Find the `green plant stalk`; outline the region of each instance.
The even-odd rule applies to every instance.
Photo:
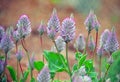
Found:
[[[40,38],[41,50],[43,53],[43,47],[42,42],[43,44],[42,40],[42,36],[40,36]],[[42,60],[44,63],[44,55],[42,55]]]
[[[100,59],[99,64],[99,76],[101,79],[101,64],[102,56],[99,56],[99,61]]]
[[[53,40],[53,42],[55,46],[58,53],[59,53],[55,40]],[[67,66],[65,64],[61,57],[60,55],[59,57],[60,59],[65,67]],[[59,77],[59,74],[58,75]]]
[[[111,65],[110,63],[107,69],[103,78],[103,81],[101,82],[105,82],[105,79],[108,73],[109,69]]]
[[[7,63],[7,54],[5,54],[5,60],[4,67],[4,71],[3,72],[5,76],[5,71]]]
[[[17,80],[19,80],[19,72],[18,63],[18,59],[17,61]],[[15,43],[16,50],[16,54],[18,51],[17,40]]]
[[[20,61],[17,62],[19,62],[19,66],[22,73],[22,77],[24,77],[23,72],[23,71]]]
[[[66,56],[68,68],[70,78],[71,82],[72,82],[72,77],[71,79],[72,74],[70,69],[68,57],[68,43],[66,41]]]
[[[28,60],[30,68],[31,80],[33,76],[31,66],[30,60],[29,53],[24,44],[24,43],[26,43],[21,40],[22,45],[26,53]]]
[[[86,54],[87,46],[89,38],[90,33],[89,31],[86,39],[86,44],[84,49],[83,54]]]
[[[95,63],[96,50],[97,48],[98,36],[98,31],[96,31],[96,36],[95,47],[93,54],[93,57]]]

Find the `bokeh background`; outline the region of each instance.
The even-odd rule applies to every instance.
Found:
[[[99,36],[103,30],[107,28],[107,29],[111,29],[113,25],[114,27],[115,25],[117,37],[120,44],[120,1],[118,0],[0,0],[0,25],[4,27],[4,28],[8,28],[11,26],[15,28],[16,26],[17,21],[22,14],[25,14],[29,16],[31,22],[32,28],[32,32],[30,36],[26,39],[27,46],[30,52],[35,54],[35,59],[38,60],[42,60],[42,54],[40,44],[39,35],[37,31],[38,26],[40,25],[40,21],[43,20],[44,20],[47,25],[48,19],[49,19],[52,12],[53,8],[56,8],[57,9],[58,17],[60,18],[60,22],[61,21],[65,18],[70,16],[71,13],[73,13],[75,18],[76,26],[76,38],[81,32],[86,38],[87,32],[85,28],[84,23],[86,17],[91,9],[94,10],[95,14],[96,14],[101,25],[99,32]],[[43,37],[43,49],[45,49],[50,50],[52,45],[53,45],[52,41],[47,37],[47,35],[46,33]],[[72,67],[73,63],[75,63],[74,55],[75,49],[74,51],[73,45],[74,41],[72,41],[69,46],[69,58],[70,64]],[[10,59],[8,63],[16,67],[16,63],[15,55],[13,54]],[[60,77],[59,78],[63,80],[64,80],[69,78],[67,74],[65,73],[58,73],[63,75],[58,76],[57,74],[56,78]],[[23,69],[27,69],[26,68],[27,59],[25,55],[22,61],[22,63]],[[94,38],[95,36],[95,32],[93,30],[92,34]],[[34,70],[34,75],[37,76],[37,72],[35,71]],[[64,54],[64,50],[62,53]],[[14,49],[13,52],[14,53]]]

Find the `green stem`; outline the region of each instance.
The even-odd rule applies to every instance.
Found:
[[[86,40],[86,44],[84,49],[83,54],[86,54],[87,47],[89,38],[90,32],[88,32],[87,39]]]
[[[23,74],[23,70],[20,62],[19,61],[19,65],[22,75],[22,77],[24,77]]]
[[[105,79],[108,73],[109,67],[110,69],[111,64],[110,63],[107,69],[103,78],[103,82],[105,82]]]
[[[53,42],[55,46],[58,53],[59,53],[56,42],[55,41],[54,39]],[[66,66],[66,65],[60,55],[59,56],[59,57],[62,62],[64,66],[65,68]],[[58,75],[59,77],[59,74]]]
[[[99,76],[101,79],[101,62],[102,56],[100,56],[99,59],[100,60],[99,63]]]
[[[5,54],[5,59],[4,68],[4,72],[3,72],[5,75],[5,71],[7,63],[7,54]]]
[[[17,80],[19,80],[19,72],[18,63],[18,59],[17,61]],[[15,44],[16,48],[16,52],[17,54],[18,50],[17,42]]]
[[[43,49],[42,40],[42,36],[40,36],[40,38],[41,50],[43,53]],[[44,63],[44,55],[42,55],[42,60]]]
[[[21,41],[22,45],[24,49],[26,52],[26,53],[28,60],[30,68],[31,80],[33,76],[32,77],[33,73],[32,75],[32,70],[30,60],[29,53],[22,40]]]
[[[71,79],[72,74],[70,69],[68,57],[68,43],[66,41],[66,56],[68,68],[69,73],[71,82],[72,82],[72,77]]]
[[[96,36],[95,47],[93,54],[94,58],[93,56],[94,59],[94,63],[95,61],[96,51],[97,47],[98,37],[98,31],[96,31]]]

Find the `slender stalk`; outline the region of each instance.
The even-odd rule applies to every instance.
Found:
[[[7,54],[5,54],[5,59],[4,68],[4,72],[3,72],[5,75],[5,71],[7,63]]]
[[[23,44],[23,40],[21,40],[22,45],[24,49],[26,52],[29,64],[30,68],[30,73],[31,71],[30,75],[31,73],[31,80],[33,76],[31,66],[30,60],[29,53],[27,49],[24,44],[25,42]]]
[[[99,56],[99,61],[100,59],[99,64],[99,76],[101,79],[101,64],[102,56]]]
[[[89,31],[86,39],[86,44],[84,49],[83,54],[86,54],[87,47],[89,38],[90,33]]]
[[[22,78],[23,76],[23,71],[20,61],[19,62],[19,66],[22,73]]]
[[[101,82],[105,82],[105,79],[108,73],[109,67],[110,69],[111,64],[110,63],[107,69],[103,78],[103,81]]]
[[[68,43],[66,41],[66,56],[68,68],[69,73],[71,82],[72,82],[72,80],[71,76],[72,76],[69,64],[68,55]]]
[[[40,36],[40,38],[41,50],[43,53],[43,45],[41,44],[43,44],[42,40],[42,36]],[[44,63],[44,55],[42,55],[42,60]]]
[[[17,80],[19,80],[19,72],[18,63],[18,59],[17,61]],[[16,49],[16,54],[18,51],[18,47],[17,42],[15,43]]]
[[[55,46],[58,53],[59,53],[55,40],[53,40],[53,42]],[[59,57],[65,67],[66,67],[66,66],[63,60],[59,54]],[[58,75],[58,80],[59,78],[59,73]]]
[[[95,59],[97,47],[98,37],[98,31],[96,31],[96,36],[95,47],[93,54],[94,61],[95,63]]]

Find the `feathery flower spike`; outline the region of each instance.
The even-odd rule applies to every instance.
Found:
[[[56,34],[57,34],[58,31],[59,33],[60,27],[60,23],[59,18],[58,18],[56,9],[53,9],[53,12],[48,22],[47,27],[47,31],[49,38],[53,40],[54,39]]]
[[[75,48],[79,50],[84,50],[85,46],[85,40],[83,35],[81,34],[80,34],[77,39],[74,45]]]
[[[27,15],[22,15],[19,19],[17,25],[17,30],[19,33],[21,38],[24,38],[31,33],[32,29],[31,31],[31,26],[30,21]]]
[[[111,54],[117,50],[119,49],[119,45],[116,35],[114,26],[111,31],[110,35],[106,42],[105,46],[105,50],[106,50]]]
[[[74,39],[75,33],[75,20],[74,22],[73,18],[69,17],[71,18],[65,18],[62,22],[62,24],[61,35],[65,42],[69,42]]]
[[[40,82],[50,82],[50,75],[49,70],[47,66],[45,66],[38,75],[37,77],[37,81]]]

